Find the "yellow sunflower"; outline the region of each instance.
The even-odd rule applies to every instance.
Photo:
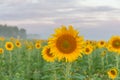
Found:
[[[4,37],[0,37],[0,41],[4,41],[6,39]]]
[[[85,43],[85,45],[90,45],[91,43],[91,41],[90,40],[86,40]]]
[[[84,54],[88,55],[92,53],[93,49],[94,48],[90,45],[87,45],[84,49]]]
[[[30,42],[26,44],[25,45],[27,50],[31,50],[34,49],[34,45]]]
[[[70,62],[75,61],[80,55],[81,57],[82,47],[84,42],[83,41],[83,37],[79,36],[78,35],[79,32],[75,30],[74,30],[72,26],[69,26],[68,30],[66,27],[67,26],[62,26],[62,27],[55,30],[55,34],[53,34],[53,37],[48,40],[48,43],[51,48],[51,51],[58,59],[59,60],[65,59],[67,61],[65,62]]]
[[[12,42],[6,42],[5,46],[6,50],[11,51],[13,50],[14,46]]]
[[[35,40],[35,43],[41,43],[43,41],[41,40]]]
[[[21,42],[20,41],[16,41],[15,44],[19,49],[21,46]]]
[[[55,57],[51,52],[51,51],[50,47],[46,46],[45,46],[42,51],[42,53],[43,59],[47,61],[48,62],[54,62],[55,58]]]
[[[115,68],[111,69],[107,72],[107,73],[109,77],[109,78],[114,80],[117,76],[118,74],[118,70]]]
[[[112,52],[113,51],[111,46],[109,45],[106,46],[106,47],[108,51]]]
[[[39,42],[35,43],[35,45],[36,49],[40,49],[41,48],[41,44]]]
[[[111,51],[117,52],[120,53],[120,36],[112,36],[110,40],[109,39],[109,44],[108,44],[111,49]]]
[[[106,46],[106,41],[102,40],[98,41],[97,44],[98,48],[102,48]]]
[[[10,41],[14,42],[16,40],[14,39],[16,38],[12,37],[11,36]]]
[[[106,55],[107,51],[105,50],[101,52],[101,57],[104,57]]]
[[[3,54],[4,52],[3,48],[0,48],[0,54]]]

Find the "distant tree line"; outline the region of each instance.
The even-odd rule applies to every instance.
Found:
[[[3,36],[8,38],[12,37],[17,38],[19,38],[17,37],[25,39],[27,35],[26,32],[26,30],[21,28],[22,29],[18,29],[18,27],[16,26],[12,26],[4,25],[0,25],[0,36]]]

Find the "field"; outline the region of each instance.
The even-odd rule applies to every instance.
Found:
[[[109,41],[101,40],[96,41],[92,40],[84,40],[82,36],[78,37],[77,34],[78,34],[74,29],[70,27],[67,30],[64,26],[60,29],[56,30],[56,34],[52,35],[55,37],[48,40],[34,40],[36,39],[28,40],[16,39],[14,38],[6,39],[3,37],[0,38],[0,79],[3,80],[120,80],[119,70],[120,68],[120,54],[119,56],[120,50],[120,38],[119,36],[115,36],[111,37]],[[61,40],[58,40],[59,44],[58,44],[54,45],[56,38]],[[45,46],[48,46],[46,45],[51,45],[47,48],[52,47],[46,51],[45,50]],[[64,31],[64,34],[60,35],[60,30],[62,30],[62,34]],[[75,35],[76,35],[73,40],[73,34]],[[69,33],[70,30],[73,33]],[[59,43],[64,43],[61,45]],[[64,35],[65,37],[61,36]],[[72,43],[75,42],[76,40],[76,43]]]

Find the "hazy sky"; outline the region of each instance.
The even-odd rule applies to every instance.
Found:
[[[81,35],[85,36],[85,39],[108,39],[113,35],[120,35],[120,0],[0,0],[0,24],[5,24],[17,26],[20,28],[25,28],[27,31],[27,33],[33,33],[40,34],[41,36],[41,38],[46,38],[46,39],[53,33],[55,28],[59,27],[62,25],[67,25],[65,26],[72,25],[73,25],[75,29],[77,29],[79,30]]]

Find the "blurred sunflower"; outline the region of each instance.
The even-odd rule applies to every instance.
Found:
[[[5,46],[6,50],[11,51],[13,50],[14,46],[12,42],[6,42]]]
[[[106,46],[106,41],[102,40],[98,41],[97,44],[98,48],[102,48]]]
[[[11,36],[10,41],[14,42],[16,40],[14,39],[16,38],[12,37]]]
[[[41,43],[43,41],[41,40],[35,40],[35,43]]]
[[[84,54],[88,55],[92,53],[93,49],[94,48],[90,45],[88,45],[84,48],[83,52],[84,50]]]
[[[91,41],[90,40],[86,40],[85,43],[85,45],[90,45],[91,43]]]
[[[39,42],[35,43],[35,45],[36,49],[40,49],[41,48],[41,44]]]
[[[50,47],[46,46],[45,46],[42,51],[42,53],[43,59],[47,61],[48,62],[54,62],[55,58],[55,57],[51,52],[51,51]]]
[[[110,40],[109,39],[109,44],[108,44],[111,49],[111,51],[117,52],[120,53],[120,36],[112,36]]]
[[[4,37],[0,37],[0,41],[4,41],[6,39]]]
[[[30,44],[27,44],[25,45],[27,50],[31,50],[34,49],[34,46]]]
[[[91,45],[93,48],[94,49],[98,48],[97,47],[97,42],[93,40],[86,40],[85,43],[85,48],[87,45]]]
[[[118,70],[115,68],[111,68],[113,69],[110,69],[107,73],[109,77],[109,78],[114,80],[117,76],[118,74]]]
[[[3,48],[0,48],[0,54],[3,54],[4,52]]]
[[[106,46],[106,47],[108,51],[112,52],[113,51],[111,46],[109,45]]]
[[[92,45],[95,50],[97,47],[97,41],[92,41]]]
[[[62,26],[62,27],[55,30],[55,34],[53,34],[53,37],[49,39],[48,43],[51,48],[51,52],[58,58],[58,60],[64,59],[67,61],[65,62],[70,62],[75,61],[80,55],[81,57],[81,55],[83,44],[84,40],[83,42],[83,37],[79,36],[78,35],[79,32],[75,30],[74,30],[72,26],[69,26],[68,30],[66,27],[67,26]]]
[[[19,49],[21,46],[21,42],[17,40],[15,43],[15,44]]]
[[[101,57],[104,57],[106,55],[107,51],[105,50],[104,49],[101,53]]]

